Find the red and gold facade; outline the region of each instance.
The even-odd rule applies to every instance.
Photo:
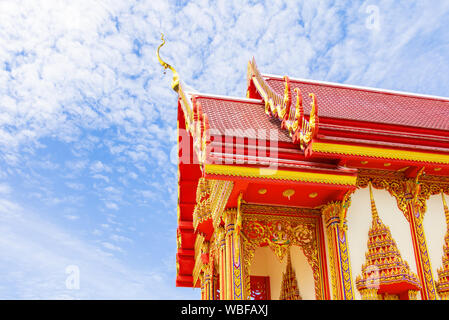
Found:
[[[423,299],[428,300],[449,299],[448,221],[437,235],[427,231],[438,219],[449,216],[447,206],[440,197],[449,194],[449,99],[421,96],[260,74],[253,58],[248,64],[246,97],[240,98],[203,94],[186,90],[174,69],[158,56],[162,65],[174,72],[172,87],[178,93],[178,173],[177,286],[199,287],[203,299],[241,300],[252,299]]]

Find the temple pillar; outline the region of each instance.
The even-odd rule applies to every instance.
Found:
[[[423,221],[423,217],[419,207],[410,203],[407,206],[408,212],[406,213],[410,218],[410,227],[412,238],[418,272],[418,276],[421,282],[422,288],[421,292],[423,300],[436,300],[437,298],[435,285],[433,277],[427,245],[424,232]]]
[[[210,261],[209,263],[202,266],[201,272],[198,278],[201,284],[201,296],[202,300],[217,300],[216,290],[217,292],[217,278],[214,266],[214,262]]]
[[[438,281],[436,282],[437,290],[441,300],[449,300],[449,209],[445,200],[443,190],[441,193],[446,221],[446,225],[447,229],[444,239],[443,252],[442,263],[442,267],[438,269],[437,274],[438,272]]]
[[[331,275],[333,300],[354,300],[350,261],[348,250],[347,237],[346,211],[349,204],[349,200],[345,200],[343,201],[331,202],[323,207],[322,212],[325,219],[326,228],[330,261],[330,267]]]
[[[211,275],[209,272],[205,272],[204,275],[203,282],[204,280],[204,299],[202,300],[213,300],[213,295],[211,295]]]
[[[437,300],[435,282],[433,278],[432,270],[424,231],[423,220],[423,216],[425,212],[425,203],[426,199],[419,198],[420,186],[416,179],[408,179],[402,183],[402,188],[398,191],[388,190],[397,198],[398,206],[404,214],[409,223],[417,268],[418,275],[421,285],[421,296],[423,300]]]
[[[227,300],[246,300],[246,289],[245,276],[243,260],[241,235],[237,232],[235,228],[237,220],[237,210],[230,209],[223,212],[223,216],[225,223],[225,260],[226,282],[226,293],[225,295]]]
[[[221,226],[217,228],[218,250],[218,257],[219,273],[219,277],[218,282],[219,280],[220,296],[220,300],[227,300],[226,273],[226,247],[225,230]]]

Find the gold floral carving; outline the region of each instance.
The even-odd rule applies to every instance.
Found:
[[[427,174],[420,177],[419,181],[420,187],[420,192],[419,197],[422,199],[428,200],[432,195],[436,195],[441,193],[445,193],[449,195],[449,177],[435,176]],[[425,212],[423,210],[423,215]]]
[[[408,222],[409,220],[407,205],[407,201],[416,195],[416,190],[413,190],[413,185],[405,183],[408,182],[403,173],[391,172],[384,170],[360,170],[357,180],[357,186],[360,188],[364,188],[368,187],[370,181],[374,188],[387,190],[390,194],[396,198],[398,207],[403,213]],[[421,206],[425,207],[425,200],[420,197],[416,201],[420,201]]]
[[[419,174],[417,178],[413,179],[407,178],[403,172],[398,172],[385,170],[359,169],[359,173],[357,179],[357,186],[360,188],[367,188],[370,180],[374,189],[383,189],[387,191],[396,198],[398,207],[404,214],[404,215],[408,222],[410,217],[406,214],[408,202],[413,200],[420,209],[421,216],[423,218],[427,208],[426,203],[430,196],[439,194],[442,190],[445,194],[449,194],[449,178],[445,177],[426,174]]]
[[[221,222],[221,217],[230,195],[234,184],[232,181],[207,179],[202,177],[198,181],[196,196],[196,203],[193,214],[193,225],[195,230],[197,229],[198,225],[211,218],[215,229]]]
[[[291,245],[296,245],[300,247],[313,271],[315,283],[315,293],[318,300],[323,298],[322,293],[322,279],[320,267],[320,258],[318,248],[317,231],[316,218],[296,216],[281,216],[254,214],[248,214],[243,216],[243,223],[242,232],[244,240],[243,244],[244,252],[244,264],[248,274],[257,247],[267,245],[271,248],[277,257],[282,261]]]

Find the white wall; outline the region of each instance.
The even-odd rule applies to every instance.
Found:
[[[368,232],[371,225],[371,208],[369,192],[368,188],[356,190],[352,197],[351,205],[347,212],[348,230],[347,237],[351,266],[353,285],[355,295],[355,299],[361,299],[360,295],[355,285],[356,276],[361,274],[361,269],[362,265],[365,261],[365,254],[367,251]],[[417,275],[417,271],[409,225],[403,214],[397,206],[396,199],[384,190],[378,190],[373,188],[373,194],[379,216],[383,223],[389,227],[393,238],[395,241],[403,259],[408,262],[411,270]]]
[[[442,266],[442,262],[444,238],[447,229],[441,194],[432,196],[427,202],[427,210],[424,216],[423,224],[432,269],[434,280],[437,281],[438,279],[437,269]],[[449,203],[449,196],[445,195],[446,203]]]
[[[270,278],[271,300],[278,300],[279,298],[281,288],[282,274],[285,271],[287,259],[287,254],[281,263],[278,258],[269,247],[258,247],[255,252],[254,258],[251,264],[250,271],[250,275],[263,276],[269,276]],[[300,294],[304,300],[315,300],[315,286],[312,269],[299,246],[291,246],[292,265],[296,273]]]

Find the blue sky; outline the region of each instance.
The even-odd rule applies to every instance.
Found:
[[[199,290],[175,287],[177,168],[171,155],[176,143],[176,94],[170,89],[171,73],[164,74],[154,54],[160,42],[160,32],[164,32],[167,42],[161,55],[178,70],[183,81],[200,92],[239,96],[245,96],[246,62],[254,55],[261,72],[443,96],[448,96],[449,70],[449,2],[443,1],[180,1],[2,0],[0,7],[0,299],[199,299]],[[79,269],[79,288],[67,287],[69,265]]]

